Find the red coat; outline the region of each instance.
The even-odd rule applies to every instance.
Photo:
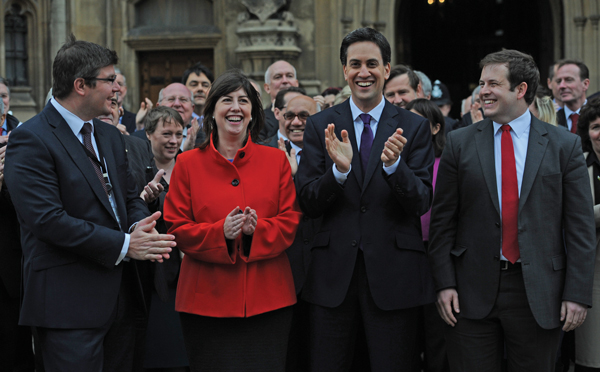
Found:
[[[185,253],[182,263],[175,306],[177,311],[213,317],[246,317],[293,305],[296,301],[295,290],[289,262],[285,250],[292,244],[301,215],[296,202],[296,194],[289,164],[285,154],[280,150],[255,144],[249,140],[246,146],[238,151],[233,162],[226,159],[216,150],[212,143],[204,149],[194,149],[179,155],[171,177],[170,188],[164,203],[164,218],[171,234],[175,235],[178,248]],[[228,249],[223,228],[225,218],[237,205],[242,209],[248,206],[256,210],[258,222],[250,244],[249,256],[245,256],[242,243],[243,233],[235,240],[233,246]]]

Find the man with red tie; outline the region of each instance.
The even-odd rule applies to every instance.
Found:
[[[438,309],[443,319],[451,326],[446,334],[449,360],[452,371],[500,371],[501,361],[506,351],[509,371],[553,371],[561,330],[571,331],[583,322],[591,302],[595,248],[595,230],[590,190],[580,139],[567,131],[543,123],[530,114],[528,107],[534,98],[539,81],[539,73],[532,56],[513,50],[505,50],[487,55],[481,62],[480,95],[486,119],[471,126],[450,133],[440,163],[431,220],[429,255],[438,294]]]
[[[586,65],[580,61],[574,60],[562,60],[557,63],[557,70],[554,79],[557,88],[561,99],[564,105],[557,113],[558,124],[567,128],[573,133],[577,133],[577,125],[580,109],[587,103],[586,92],[589,86],[589,71]]]

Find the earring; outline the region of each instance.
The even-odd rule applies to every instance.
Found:
[[[250,121],[254,120],[253,119],[251,115]]]

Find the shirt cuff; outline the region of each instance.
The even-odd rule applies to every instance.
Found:
[[[334,162],[333,169],[333,173],[336,180],[340,185],[343,185],[347,179],[348,176],[351,170],[351,164],[349,170],[345,173],[341,173],[337,168],[335,163]]]
[[[383,169],[384,171],[388,176],[394,173],[396,170],[399,164],[401,157],[402,156],[399,156],[396,162],[390,166],[388,167],[385,166],[385,164],[383,164]]]
[[[129,257],[125,257],[128,251],[129,247],[130,239],[130,235],[125,233],[125,237],[121,252],[115,264],[115,266],[119,264],[122,261],[129,261]]]

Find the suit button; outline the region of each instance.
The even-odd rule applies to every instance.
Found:
[[[240,160],[241,159],[245,157],[245,152],[241,152],[239,155]]]
[[[496,227],[500,228],[500,224],[501,223],[497,222],[495,224]]]
[[[309,244],[309,240],[308,239],[304,239],[303,243],[306,245]]]
[[[367,209],[364,205],[363,207],[360,208],[362,209],[360,209],[362,213],[364,213],[368,210]]]
[[[357,246],[357,241],[355,240],[352,241],[352,246],[355,247]]]
[[[235,179],[230,183],[235,187],[239,185],[239,181],[238,179]]]

